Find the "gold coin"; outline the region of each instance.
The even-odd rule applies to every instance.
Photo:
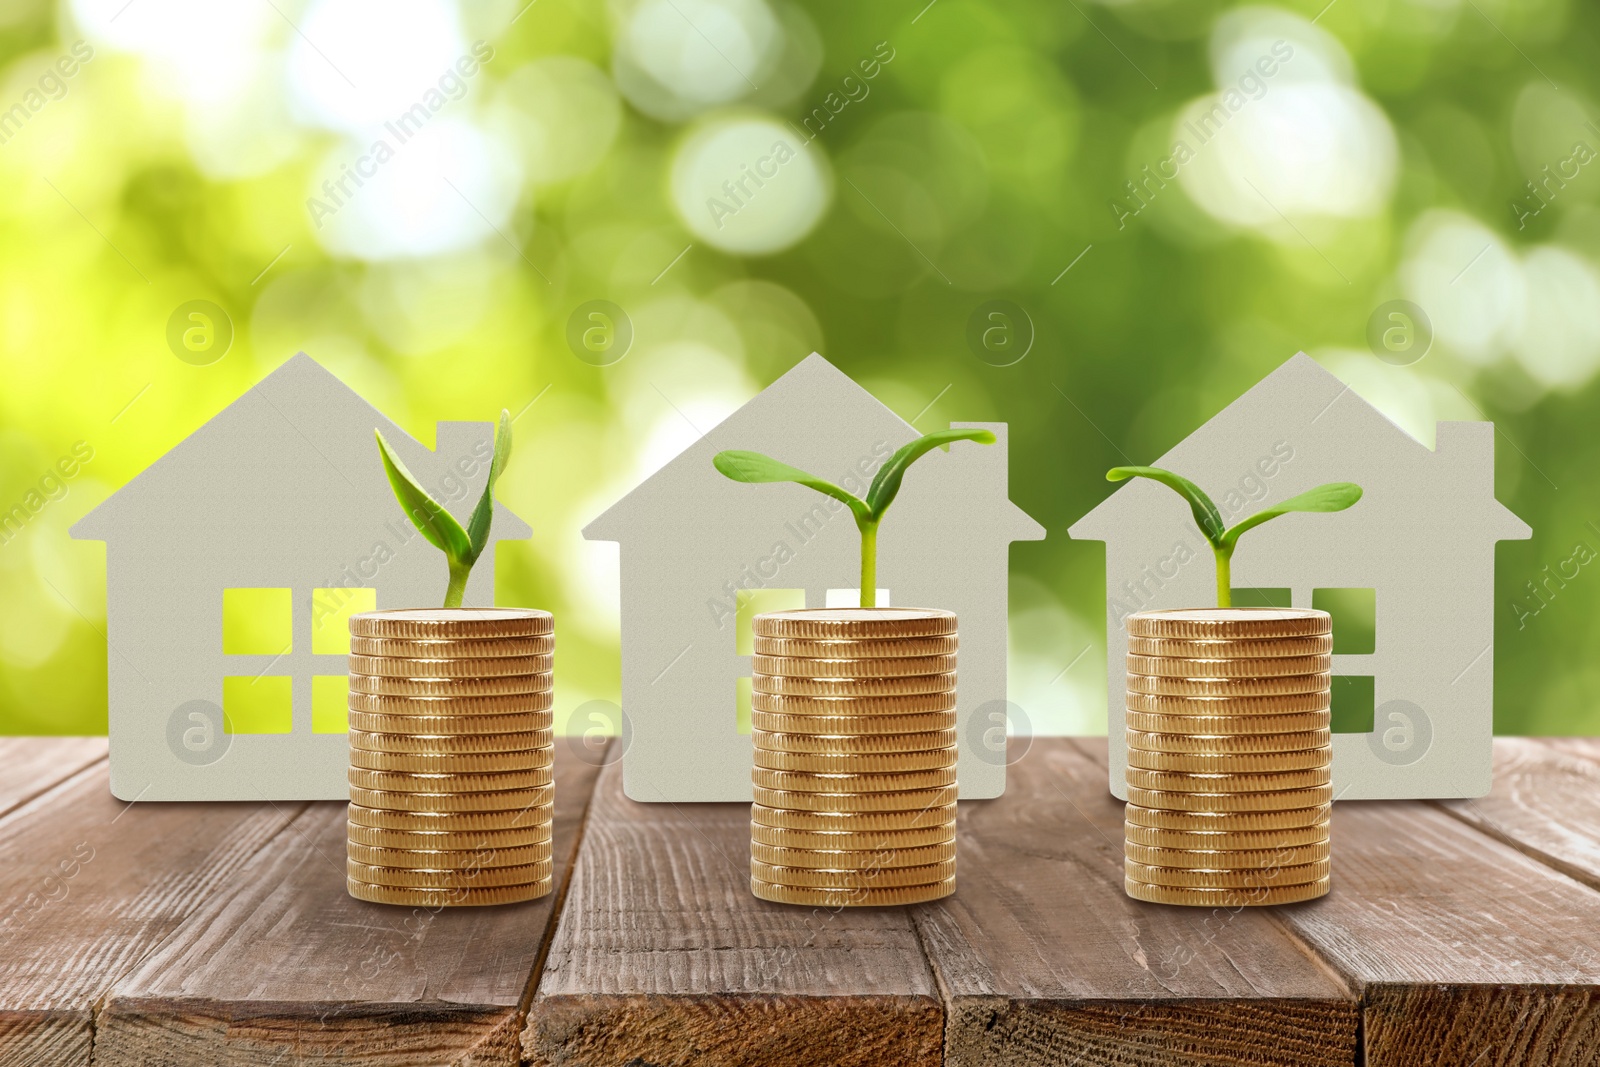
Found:
[[[417,851],[472,851],[484,848],[497,849],[514,849],[549,843],[552,838],[552,824],[546,821],[515,829],[494,831],[412,830],[391,830],[367,826],[352,821],[347,823],[348,842],[378,848]]]
[[[752,711],[751,722],[754,730],[788,734],[834,735],[917,734],[955,729],[957,725],[956,713],[951,711],[912,715],[868,716],[837,716],[781,714]]]
[[[504,676],[545,674],[553,671],[553,655],[543,655],[473,659],[453,658],[405,658],[393,656],[369,656],[352,654],[348,657],[351,676],[409,679],[451,679],[478,680]]]
[[[501,754],[550,749],[553,743],[553,730],[545,729],[499,734],[474,734],[434,735],[410,733],[382,733],[351,729],[348,735],[352,750],[360,749],[369,753],[418,754],[441,756],[448,754]]]
[[[753,691],[751,707],[756,711],[780,714],[836,716],[880,716],[935,713],[956,710],[958,697],[954,691],[940,693],[871,697],[806,697],[777,695]]]
[[[553,688],[553,674],[547,673],[468,678],[406,678],[349,674],[349,692],[393,696],[417,696],[468,697],[493,695],[546,693]]]
[[[1331,803],[1315,804],[1305,808],[1276,811],[1250,811],[1228,812],[1180,811],[1149,808],[1130,802],[1124,809],[1126,823],[1155,829],[1185,831],[1216,832],[1270,833],[1282,830],[1315,827],[1326,832],[1331,814]]]
[[[917,753],[947,749],[958,744],[957,731],[953,728],[912,733],[856,734],[837,735],[802,733],[787,733],[758,729],[751,731],[755,748],[769,752],[808,753],[832,755]]]
[[[1129,615],[1124,622],[1129,637],[1173,638],[1203,640],[1227,640],[1318,636],[1331,633],[1331,617],[1328,613],[1311,609],[1245,607],[1221,609],[1178,609],[1141,612]]]
[[[879,639],[850,639],[776,638],[756,636],[753,640],[754,654],[767,656],[836,659],[868,659],[918,657],[956,654],[959,640],[955,634],[941,636]]]
[[[1205,755],[1287,753],[1331,746],[1331,732],[1326,728],[1291,733],[1218,735],[1167,733],[1156,733],[1130,729],[1126,731],[1128,749],[1149,752],[1207,754]]]
[[[924,866],[954,860],[956,855],[955,842],[912,848],[841,851],[827,851],[771,846],[752,840],[752,859],[769,866],[862,871]]]
[[[1189,830],[1167,830],[1125,822],[1126,843],[1158,848],[1191,851],[1262,851],[1286,847],[1290,848],[1327,843],[1330,839],[1330,825],[1325,820],[1311,825],[1267,831]]]
[[[549,710],[521,713],[424,716],[418,715],[371,714],[351,709],[348,714],[348,724],[352,731],[397,735],[454,735],[471,734],[486,735],[531,734],[552,729],[552,716]]]
[[[822,639],[922,637],[957,633],[957,616],[952,612],[936,609],[883,607],[879,608],[845,608],[799,609],[758,614],[752,624],[753,634],[758,637]]]
[[[1331,861],[1325,860],[1300,865],[1248,870],[1219,870],[1153,866],[1129,860],[1125,861],[1125,878],[1153,885],[1210,888],[1247,888],[1305,884],[1329,877]]]
[[[450,793],[469,794],[540,788],[553,784],[553,766],[495,773],[430,773],[375,770],[352,766],[347,769],[347,779],[350,785],[369,790],[385,790],[410,793]]]
[[[791,829],[812,832],[845,830],[860,833],[869,833],[941,827],[954,822],[957,813],[955,801],[946,804],[898,811],[810,811],[769,807],[758,802],[752,805],[751,815],[752,823],[777,829]]]
[[[347,877],[370,884],[406,888],[451,889],[490,888],[508,885],[527,885],[551,876],[554,864],[549,860],[509,867],[481,867],[464,870],[385,867],[363,863],[347,858]]]
[[[1323,786],[1331,782],[1331,765],[1324,765],[1312,768],[1263,774],[1220,772],[1189,772],[1154,770],[1130,766],[1125,773],[1128,786],[1144,789],[1190,793],[1269,793]]]
[[[1125,859],[1157,867],[1218,870],[1244,870],[1267,871],[1325,861],[1330,858],[1330,843],[1326,841],[1303,846],[1288,846],[1259,850],[1192,851],[1146,846],[1131,842],[1125,843]]]
[[[1165,696],[1272,696],[1284,694],[1325,692],[1331,688],[1331,675],[1327,673],[1251,678],[1190,678],[1162,677],[1127,673],[1126,688],[1129,693],[1146,693]]]
[[[1259,714],[1276,715],[1323,711],[1330,707],[1331,691],[1324,689],[1317,692],[1266,696],[1167,696],[1130,692],[1125,695],[1125,710],[1156,714],[1213,716],[1218,715],[1250,715]]]
[[[884,849],[910,849],[955,842],[956,829],[954,821],[914,829],[866,831],[858,830],[802,830],[768,826],[752,821],[751,828],[752,842],[788,850],[807,849],[828,852],[872,851]]]
[[[396,868],[420,868],[432,870],[459,871],[526,865],[551,859],[552,845],[548,842],[518,847],[488,847],[463,850],[404,850],[370,846],[349,840],[347,847],[347,858],[367,865]]]
[[[547,690],[542,692],[463,697],[378,695],[351,691],[346,704],[350,710],[376,714],[414,716],[503,714],[549,711],[553,706],[553,691]]]
[[[1172,811],[1219,813],[1286,811],[1318,806],[1332,802],[1332,784],[1307,788],[1265,792],[1261,791],[1229,792],[1185,792],[1128,787],[1129,802],[1144,807]]]
[[[776,885],[751,877],[751,892],[760,899],[777,903],[827,908],[859,906],[898,906],[937,900],[952,895],[955,891],[955,879],[951,878],[931,885],[902,887],[890,889],[850,889],[838,890]]]
[[[1332,666],[1331,654],[1263,659],[1216,658],[1208,659],[1144,656],[1131,654],[1126,656],[1128,673],[1151,677],[1186,679],[1207,679],[1253,680],[1329,673]]]
[[[949,769],[953,772],[956,767],[959,751],[956,747],[913,752],[885,754],[829,753],[800,753],[764,750],[758,739],[754,747],[754,767],[774,770],[825,773],[883,773],[896,774],[917,771]]]
[[[461,640],[453,639],[418,639],[351,637],[350,653],[361,656],[436,659],[463,659],[502,658],[548,655],[554,652],[554,634],[539,636]]]
[[[845,889],[890,888],[912,885],[924,885],[955,877],[955,859],[911,867],[880,867],[864,869],[829,869],[779,866],[751,859],[751,878],[774,884],[801,887]]]
[[[372,885],[352,878],[347,878],[347,890],[353,898],[375,903],[426,908],[436,908],[450,906],[488,906],[529,901],[549,895],[553,888],[553,878],[548,877],[526,885],[473,889],[452,889],[440,890]]]
[[[1184,905],[1214,908],[1234,908],[1246,906],[1267,906],[1292,903],[1319,898],[1329,892],[1331,879],[1324,878],[1303,885],[1248,889],[1214,889],[1147,885],[1131,879],[1125,879],[1125,889],[1129,896],[1142,901],[1171,905]]]
[[[957,786],[951,785],[945,787],[893,792],[810,792],[754,787],[753,802],[767,807],[816,812],[866,812],[879,813],[895,811],[918,810],[941,807],[957,799]]]
[[[1148,714],[1129,710],[1125,716],[1125,725],[1130,730],[1150,733],[1200,735],[1277,735],[1301,732],[1327,731],[1330,726],[1330,711],[1325,711],[1277,715],[1223,715],[1215,716]]]
[[[1216,640],[1128,637],[1127,653],[1145,656],[1200,658],[1204,659],[1223,658],[1259,659],[1328,654],[1332,652],[1332,635],[1327,634],[1318,636],[1243,640],[1220,639]]]
[[[955,671],[937,674],[881,678],[816,679],[774,675],[753,675],[752,680],[754,692],[788,696],[819,697],[876,697],[948,692],[955,690],[957,677]]]
[[[350,635],[357,637],[419,639],[433,640],[524,637],[554,633],[553,616],[548,612],[534,609],[476,608],[453,609],[406,609],[369,612],[350,616]]]
[[[434,774],[487,774],[549,768],[553,766],[553,748],[537,749],[506,753],[428,754],[367,751],[352,745],[350,752],[351,767],[366,770]]]
[[[865,659],[830,659],[768,656],[757,654],[752,659],[753,673],[808,678],[858,678],[895,677],[947,673],[956,671],[956,658],[954,654],[916,657]]]
[[[349,790],[351,803],[365,807],[410,812],[446,813],[461,812],[508,812],[551,804],[553,797],[553,786],[490,792],[486,791],[459,793],[437,792],[408,792],[370,789],[352,785]]]
[[[1148,752],[1129,746],[1127,753],[1128,767],[1159,771],[1248,774],[1257,775],[1331,767],[1332,746],[1284,753],[1243,754],[1239,753],[1192,753]]]
[[[757,767],[752,770],[752,782],[758,788],[809,792],[838,793],[899,792],[940,788],[956,785],[956,769],[952,767],[897,773],[834,773],[779,770]]]
[[[368,807],[359,803],[349,804],[347,818],[350,823],[383,830],[422,832],[479,833],[500,833],[533,829],[540,832],[552,823],[553,805],[548,801],[542,804],[531,804],[514,810],[473,812],[410,811]]]

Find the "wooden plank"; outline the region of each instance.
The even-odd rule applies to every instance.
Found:
[[[154,1063],[170,1067],[227,1067],[285,1062],[366,1065],[519,1065],[523,1013],[566,882],[598,768],[559,743],[556,752],[555,892],[541,900],[499,907],[438,909],[392,907],[354,900],[345,890],[346,805],[318,802],[214,894],[149,960],[115,987],[99,1022],[96,1063],[105,1067]]]
[[[1006,795],[994,801],[962,802],[959,830],[959,889],[955,898],[917,910],[916,922],[947,998],[946,1064],[961,1066],[1108,1063],[1123,1065],[1349,1065],[1355,1062],[1358,1008],[1352,995],[1261,910],[1163,907],[1131,900],[1123,887],[1123,806],[1106,789],[1106,742],[1014,738]]]
[[[1333,816],[1334,890],[1323,900],[1278,910],[1278,918],[1363,993],[1363,1052],[1368,1067],[1431,1065],[1466,1067],[1559,1067],[1596,1062],[1600,1033],[1600,894],[1528,855],[1481,832],[1429,802],[1338,802]],[[1496,793],[1514,788],[1514,778],[1497,785]]]
[[[105,737],[0,737],[0,817],[10,812],[51,787],[69,778],[90,764],[106,757],[107,742]]]
[[[110,795],[108,763],[99,761],[20,807],[0,823],[0,899],[7,907],[0,915],[0,1066],[89,1064],[94,1036],[94,1013],[106,992],[182,922],[192,909],[290,821],[300,808],[226,804],[127,803]]]
[[[718,1067],[759,1064],[765,1067],[935,1067],[941,1060],[942,1008],[906,909],[802,909],[757,900],[749,890],[749,807],[737,804],[640,804],[623,797],[620,764],[602,771],[566,905],[523,1035],[525,1056],[532,1064],[568,1067]]]
[[[1600,745],[1592,739],[1497,738],[1495,742],[1493,791],[1488,797],[1439,803],[1449,814],[1593,888],[1600,888],[1600,762]]]

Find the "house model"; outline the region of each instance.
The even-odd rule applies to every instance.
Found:
[[[586,538],[620,542],[624,792],[637,801],[750,802],[752,753],[750,732],[751,618],[764,610],[857,604],[860,535],[844,505],[798,485],[742,485],[714,469],[712,457],[724,448],[761,451],[863,495],[876,471],[894,450],[921,434],[824,359],[813,353],[586,527]],[[1008,566],[1011,541],[1042,539],[1044,529],[1008,500],[1005,424],[955,423],[993,430],[998,443],[932,452],[912,469],[878,538],[879,604],[947,608],[959,615],[960,796],[987,799],[1002,794],[1005,777],[1004,738],[995,730],[1006,695]]]
[[[1229,525],[1271,504],[1328,481],[1354,481],[1366,492],[1347,513],[1287,515],[1249,533],[1233,560],[1234,601],[1325,608],[1334,616],[1333,783],[1337,799],[1477,797],[1490,791],[1493,681],[1493,584],[1496,541],[1528,538],[1532,531],[1493,496],[1494,426],[1487,422],[1440,422],[1433,451],[1409,436],[1308,356],[1299,353],[1154,463],[1195,480],[1215,501]],[[1113,794],[1125,799],[1125,617],[1139,610],[1215,605],[1215,574],[1211,549],[1193,525],[1188,509],[1165,487],[1141,479],[1126,484],[1070,528],[1072,538],[1106,541],[1110,783]]]
[[[441,604],[447,581],[442,557],[416,530],[390,491],[373,435],[379,429],[430,492],[465,522],[487,478],[494,437],[491,423],[440,422],[434,452],[418,443],[311,358],[300,353],[277,369],[75,524],[73,537],[107,542],[107,617],[111,786],[116,797],[132,800],[347,800],[347,619],[358,611]],[[492,552],[486,552],[465,590],[466,604],[493,603]],[[492,531],[495,540],[529,537],[528,525],[497,503]]]

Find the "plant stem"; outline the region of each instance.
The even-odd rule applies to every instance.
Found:
[[[876,522],[864,524],[858,522],[861,538],[860,604],[862,608],[876,607],[876,542],[877,526]]]
[[[449,582],[443,607],[448,608],[458,608],[462,606],[465,589],[471,569],[471,564],[462,565],[452,562],[449,566]]]
[[[1216,559],[1217,575],[1217,599],[1219,608],[1231,608],[1231,550],[1213,546]]]

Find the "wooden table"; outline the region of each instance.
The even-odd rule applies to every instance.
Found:
[[[1600,1063],[1600,741],[1499,739],[1495,793],[1478,801],[1337,804],[1334,892],[1325,900],[1267,910],[1189,910],[1133,902],[1122,892],[1121,805],[1107,794],[1103,740],[1016,740],[1006,797],[961,805],[959,894],[935,905],[835,912],[760,903],[747,891],[748,814],[741,805],[640,805],[623,798],[619,770],[558,744],[557,893],[528,905],[435,912],[358,903],[343,891],[344,817],[341,804],[125,804],[109,796],[103,739],[0,739],[0,1065],[558,1065],[562,1067],[1040,1065],[1559,1065]]]

